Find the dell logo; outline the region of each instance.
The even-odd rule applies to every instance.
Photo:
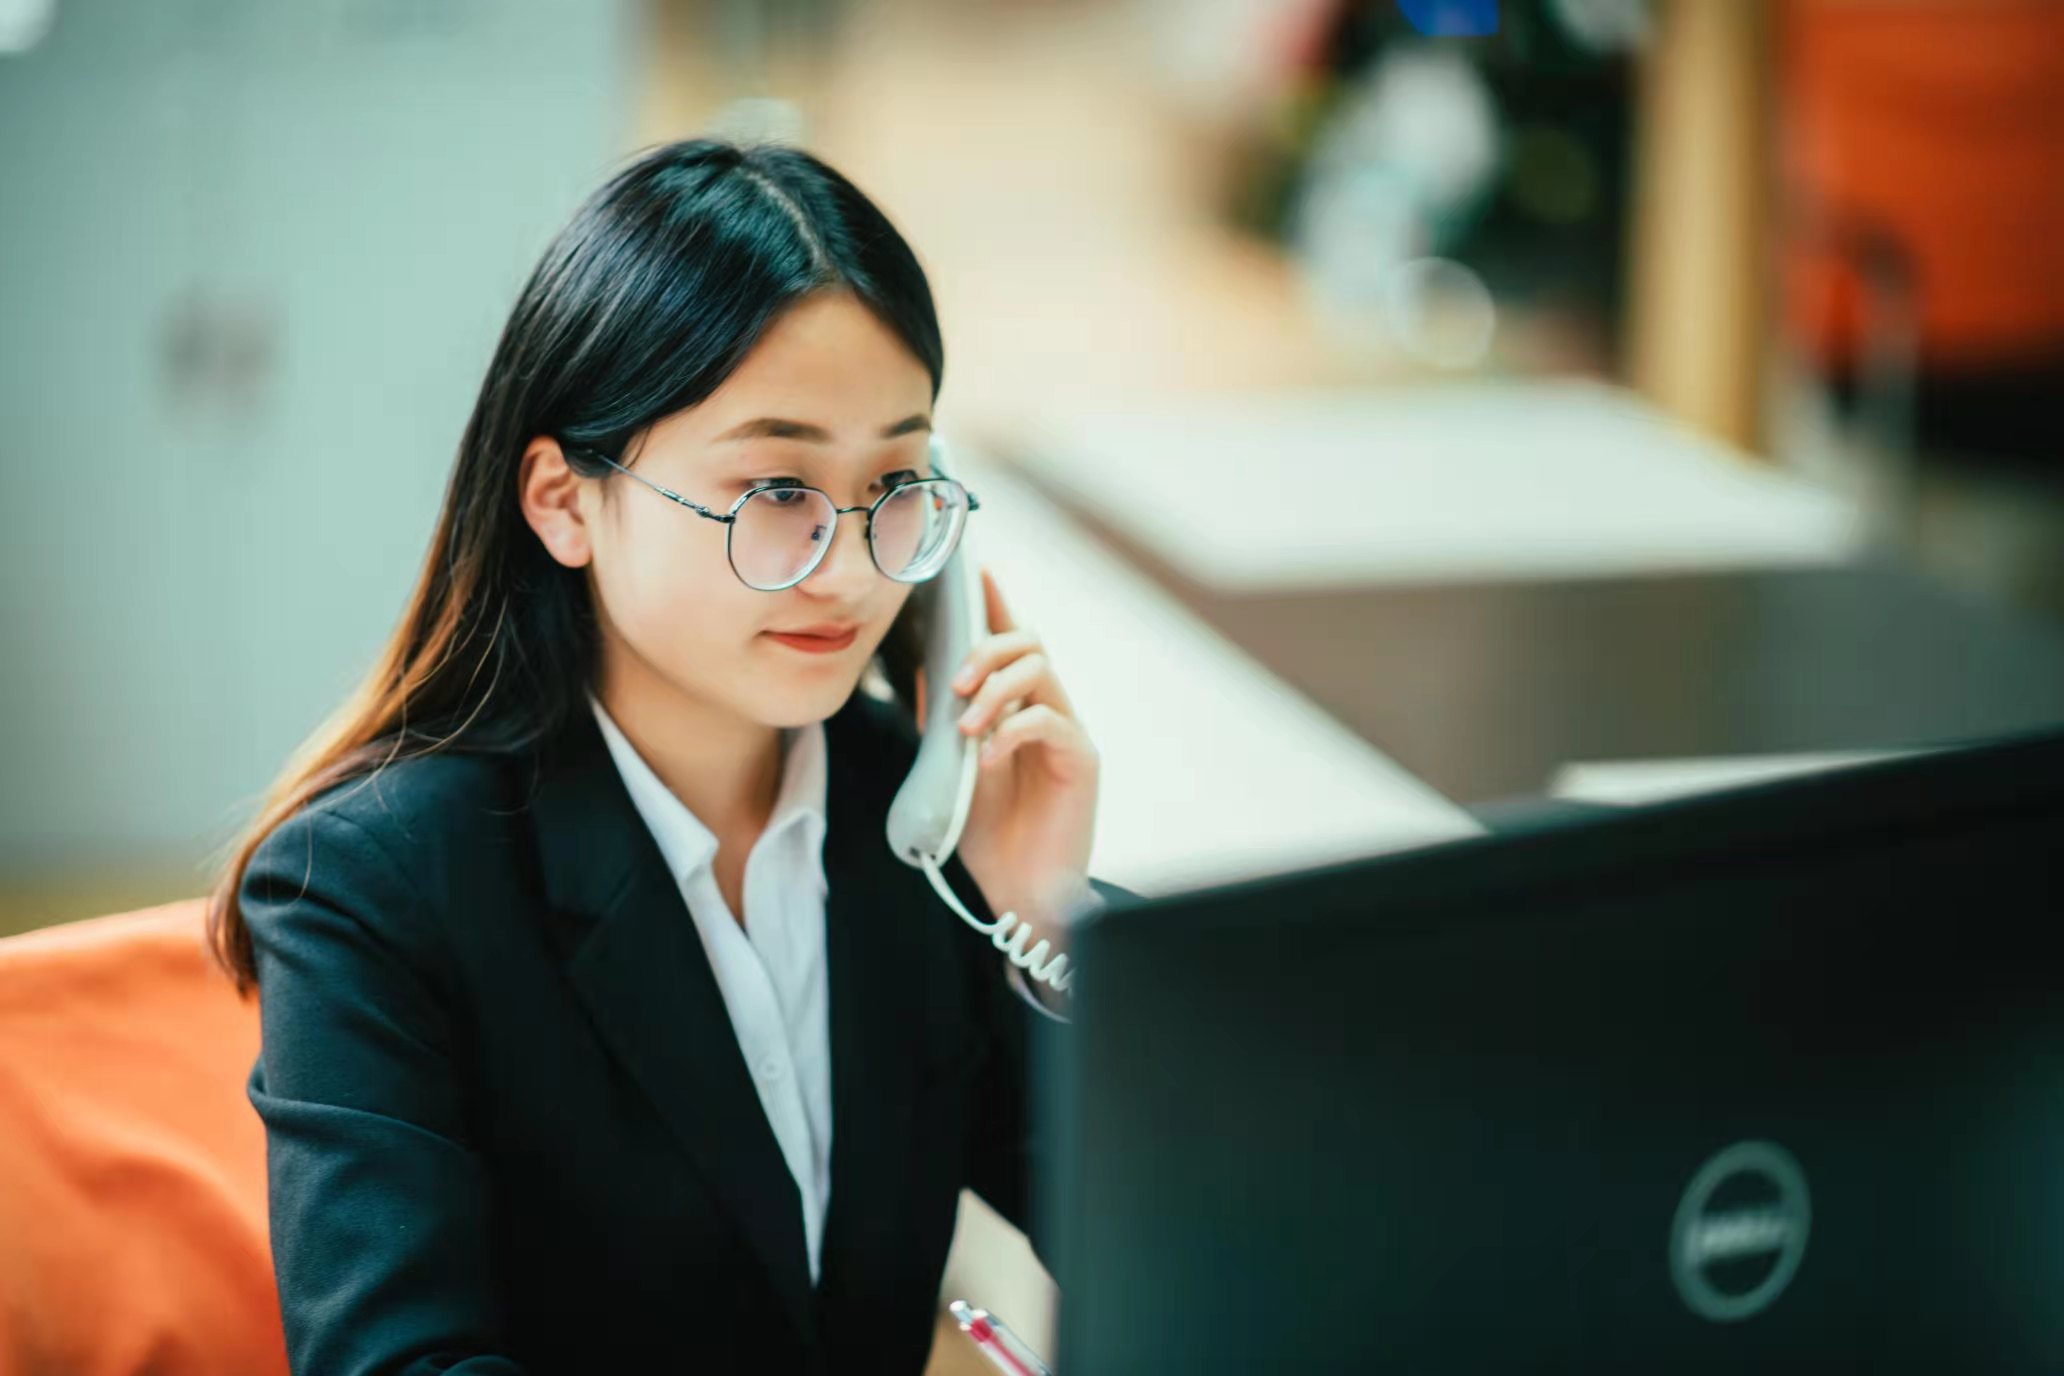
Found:
[[[1715,1323],[1745,1320],[1769,1307],[1787,1287],[1803,1259],[1810,1227],[1810,1202],[1804,1173],[1789,1152],[1771,1141],[1742,1141],[1719,1151],[1696,1172],[1680,1200],[1669,1238],[1669,1269],[1678,1293],[1692,1312]]]

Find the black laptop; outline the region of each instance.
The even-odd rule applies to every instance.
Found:
[[[2064,733],[1955,749],[1632,811],[1523,835],[1494,837],[1114,908],[1079,933],[1074,1025],[1040,1075],[1054,1163],[1041,1194],[1063,1296],[1057,1370],[1067,1376],[1169,1372],[2064,1372]]]

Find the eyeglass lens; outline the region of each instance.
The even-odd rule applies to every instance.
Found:
[[[779,589],[802,579],[824,555],[838,515],[829,497],[813,489],[793,487],[760,489],[737,510],[730,534],[732,564],[743,580],[758,589]],[[900,581],[917,582],[933,576],[951,555],[967,513],[966,490],[953,480],[935,479],[897,486],[874,510],[871,528],[874,561],[883,573]]]

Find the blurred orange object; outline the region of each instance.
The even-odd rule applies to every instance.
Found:
[[[2043,0],[1785,0],[1777,8],[1778,130],[1789,198],[1800,213],[1782,253],[1788,331],[1811,358],[1830,371],[1853,366],[1876,316],[1869,292],[1889,290],[1905,298],[1894,309],[1915,315],[1920,367],[1928,372],[1974,372],[2064,354],[2064,4]],[[1898,279],[1892,286],[1866,282],[1874,272]]]
[[[15,1376],[163,1376],[284,1373],[288,1370],[268,1242],[264,1133],[244,1088],[260,1042],[257,1002],[240,1000],[204,951],[203,904],[195,900],[137,912],[97,918],[0,940],[0,1371]]]

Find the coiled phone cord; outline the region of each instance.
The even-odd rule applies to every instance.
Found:
[[[985,923],[971,914],[951,888],[933,857],[925,854],[920,861],[935,890],[946,904],[972,929],[989,937],[993,945],[1029,977],[1063,993],[1067,992],[1072,978],[1067,953],[1054,953],[1047,939],[1041,938],[1026,948],[1033,935],[1032,928],[1012,913],[1004,913],[991,922]]]

